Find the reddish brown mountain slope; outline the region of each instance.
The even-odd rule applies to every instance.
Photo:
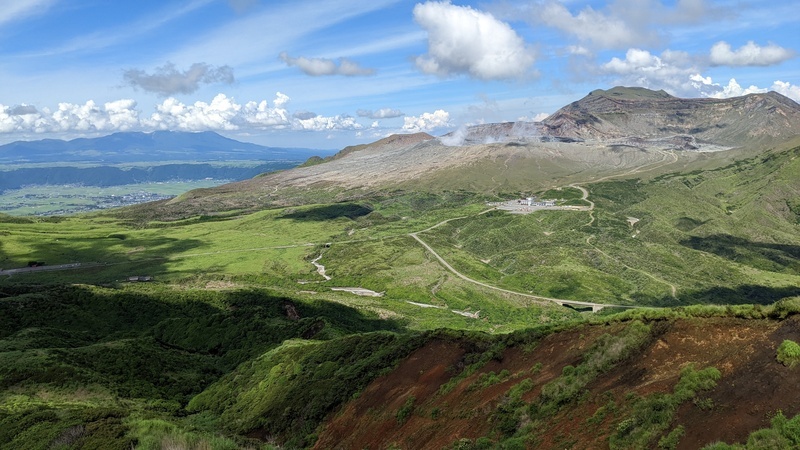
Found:
[[[687,401],[679,406],[668,428],[650,441],[648,448],[656,448],[659,437],[680,424],[686,429],[677,449],[696,449],[715,441],[742,442],[752,431],[769,426],[769,419],[779,410],[789,417],[800,413],[800,369],[790,369],[776,362],[776,350],[783,339],[800,339],[800,316],[782,321],[748,320],[730,318],[690,319],[651,322],[649,342],[632,355],[602,373],[587,385],[585,394],[541,421],[527,441],[528,448],[557,449],[609,449],[609,438],[632,413],[636,399],[672,392],[684,368],[693,363],[697,369],[714,366],[722,373],[716,387],[699,395],[696,402]],[[461,380],[448,393],[439,393],[440,387],[459,374],[464,366],[465,351],[457,341],[433,341],[413,354],[391,373],[378,379],[327,423],[319,437],[316,449],[360,449],[364,448],[441,449],[466,438],[473,440],[485,436],[495,441],[499,436],[492,416],[509,400],[504,394],[527,377],[533,382],[533,388],[522,396],[525,402],[535,402],[545,384],[559,376],[567,365],[576,366],[604,334],[619,335],[626,325],[617,324],[586,326],[548,336],[534,346],[512,346],[471,375]],[[509,371],[501,383],[479,387],[480,377]],[[406,421],[400,420],[399,412],[411,402],[413,407]]]

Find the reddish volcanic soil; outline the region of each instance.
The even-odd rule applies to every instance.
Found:
[[[685,366],[692,364],[699,369],[714,365],[722,374],[716,388],[700,394],[700,398],[710,398],[714,406],[703,410],[688,401],[680,406],[669,429],[683,424],[686,432],[678,449],[696,449],[716,441],[743,442],[752,431],[769,426],[769,418],[780,409],[788,418],[800,412],[800,369],[789,369],[776,362],[776,348],[785,339],[800,340],[800,316],[781,321],[749,320],[728,318],[688,319],[651,322],[652,339],[641,351],[599,376],[587,386],[588,393],[583,400],[567,407],[537,426],[535,448],[608,449],[608,437],[630,410],[630,392],[639,396],[671,392]],[[390,373],[376,380],[360,395],[327,421],[320,433],[315,449],[442,449],[464,438],[497,437],[490,418],[510,388],[526,378],[533,380],[534,388],[522,397],[528,403],[538,396],[543,385],[561,374],[564,366],[580,364],[583,353],[604,333],[616,334],[627,325],[619,324],[585,326],[547,336],[535,344],[507,348],[499,359],[493,359],[470,376],[465,377],[446,393],[439,392],[441,386],[460,374],[465,366],[465,343],[454,340],[435,340],[415,352]],[[510,374],[502,382],[484,387],[474,384],[481,374],[498,373],[504,369]],[[618,406],[617,412],[593,423],[586,420],[612,399]],[[413,408],[405,421],[398,420],[398,414],[413,396]]]

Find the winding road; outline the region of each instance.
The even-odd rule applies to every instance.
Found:
[[[500,292],[516,295],[536,300],[540,302],[551,302],[563,306],[583,308],[591,308],[594,313],[606,307],[627,308],[625,309],[636,308],[638,306],[624,305],[604,304],[598,303],[554,298],[519,292],[497,287],[471,278],[463,274],[457,270],[451,265],[428,244],[421,238],[419,237],[419,233],[424,233],[452,221],[470,217],[468,216],[464,216],[447,219],[424,230],[408,234],[419,243],[429,252],[449,271],[459,278],[463,280],[479,286]],[[495,209],[493,208],[482,212],[476,215],[484,214]],[[581,188],[585,192],[588,196],[588,192]]]

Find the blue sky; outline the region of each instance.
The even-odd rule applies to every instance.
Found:
[[[437,136],[467,124],[539,119],[595,89],[624,85],[662,89],[680,97],[726,97],[773,90],[800,101],[800,0],[612,0],[608,1],[508,0],[468,1],[342,0],[3,0],[0,24],[0,143],[21,140],[105,135],[117,131],[212,130],[237,139],[269,145],[334,149],[373,141],[390,134],[424,131]]]

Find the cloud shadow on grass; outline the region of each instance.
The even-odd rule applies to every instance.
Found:
[[[289,212],[280,217],[284,219],[291,219],[307,221],[322,221],[335,219],[345,217],[354,220],[359,217],[365,216],[372,212],[372,209],[366,206],[354,203],[338,203],[334,204],[300,209]]]

